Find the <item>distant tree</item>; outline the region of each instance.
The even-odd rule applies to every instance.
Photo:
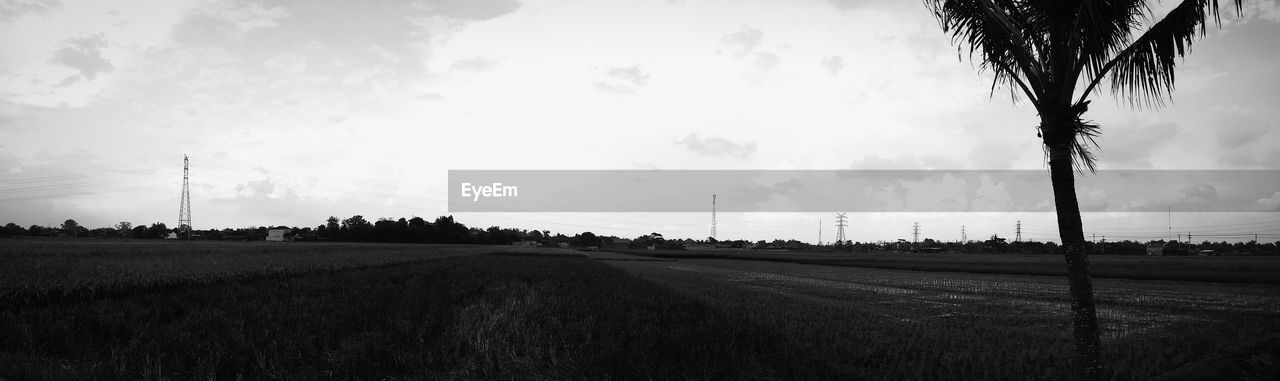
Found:
[[[46,236],[51,234],[51,229],[38,225],[32,224],[27,230],[28,234],[32,236]]]
[[[144,225],[140,225],[133,227],[131,234],[133,238],[141,239],[146,238],[151,238],[149,235],[149,229]]]
[[[126,221],[122,221],[115,225],[115,229],[116,229],[120,237],[128,237],[132,235],[132,223]]]
[[[575,235],[570,241],[570,244],[574,246],[585,247],[594,246],[599,247],[601,242],[600,238],[591,232],[586,232]]]
[[[345,240],[363,242],[371,240],[372,236],[373,224],[369,222],[361,215],[355,215],[342,221],[342,228],[346,233],[347,237],[344,237]]]
[[[76,221],[72,219],[68,219],[61,224],[62,232],[67,235],[74,236],[78,235],[80,225]]]
[[[14,223],[7,223],[0,232],[0,235],[13,236],[26,235],[27,231],[20,226]]]
[[[463,224],[457,223],[451,215],[438,217],[434,223],[436,236],[432,238],[432,242],[449,243],[470,243],[470,233],[467,227]]]
[[[151,225],[147,230],[146,237],[144,238],[161,239],[166,238],[170,230],[164,223],[160,222],[156,222]]]

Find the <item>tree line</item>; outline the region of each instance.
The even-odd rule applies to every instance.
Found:
[[[666,239],[656,232],[630,238],[597,235],[591,232],[582,232],[570,236],[545,230],[527,230],[494,226],[484,229],[466,226],[450,216],[441,216],[430,222],[420,217],[368,220],[359,214],[345,219],[330,217],[316,227],[260,226],[240,228],[192,230],[191,239],[260,241],[267,238],[269,230],[284,229],[286,239],[296,241],[483,244],[506,245],[522,242],[577,247],[619,248],[671,250],[702,249],[874,252],[1011,253],[1036,254],[1055,254],[1058,249],[1057,243],[1033,241],[1011,242],[995,235],[985,241],[949,242],[926,238],[918,243],[901,240],[886,242],[837,242],[817,245],[792,239],[767,241],[725,240]],[[184,229],[157,222],[149,225],[121,222],[113,226],[90,229],[81,225],[71,218],[56,226],[32,225],[26,228],[11,222],[0,228],[0,236],[75,237],[152,239],[186,238]],[[1280,255],[1280,243],[1206,241],[1189,245],[1180,254],[1196,254],[1187,250],[1212,250],[1219,254]],[[1124,255],[1145,255],[1150,244],[1164,244],[1163,240],[1141,241],[1124,240],[1101,242],[1085,242],[1085,249],[1091,254]]]

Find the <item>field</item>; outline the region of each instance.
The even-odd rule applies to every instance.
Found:
[[[1063,258],[1055,255],[1025,254],[902,253],[888,252],[866,253],[830,252],[767,252],[639,250],[625,250],[626,253],[664,258],[708,258],[741,259],[891,269],[1000,274],[1066,276]],[[1150,280],[1173,280],[1271,284],[1280,285],[1280,256],[1224,256],[1214,257],[1180,256],[1156,257],[1140,256],[1096,255],[1091,257],[1093,277]]]
[[[942,379],[1064,379],[1070,372],[1065,280],[1060,277],[882,269],[768,261],[692,258],[660,261],[620,254],[549,250],[515,251],[502,247],[421,245],[244,243],[53,240],[0,240],[0,378],[17,379]],[[1097,281],[1107,374],[1112,379],[1186,378],[1274,379],[1280,368],[1280,287],[1266,284],[1101,279]]]

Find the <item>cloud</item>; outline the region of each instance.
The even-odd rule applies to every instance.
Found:
[[[269,179],[264,179],[262,180],[253,180],[237,185],[235,189],[238,194],[253,196],[268,196],[274,193],[276,185],[275,182]]]
[[[751,157],[757,150],[756,144],[752,142],[737,143],[718,137],[713,137],[704,139],[694,134],[690,134],[686,138],[678,140],[674,143],[678,146],[682,146],[702,156],[713,157],[728,157],[742,159]]]
[[[648,81],[649,77],[642,69],[636,66],[630,67],[618,67],[608,68],[607,75],[611,77],[621,79],[637,86],[642,86]]]
[[[306,58],[299,54],[293,53],[287,53],[278,55],[264,62],[264,65],[271,68],[293,74],[301,73],[307,69],[307,62]]]
[[[59,86],[65,86],[80,80],[95,80],[99,74],[110,72],[113,68],[112,64],[102,56],[100,49],[108,45],[102,34],[85,36],[67,39],[62,41],[62,47],[55,51],[49,62],[71,68],[80,73],[63,80]]]
[[[826,68],[829,73],[833,76],[838,76],[840,71],[845,67],[844,62],[842,56],[828,56],[823,58],[821,62],[822,66]]]
[[[315,215],[315,210],[323,210],[332,206],[322,204],[302,197],[291,188],[284,186],[269,178],[254,180],[239,184],[235,187],[236,192],[234,196],[210,199],[210,203],[216,205],[229,205],[230,209],[218,206],[218,213],[232,212],[239,219],[261,223],[265,223],[269,221],[297,221]],[[278,224],[271,222],[267,224]]]
[[[1280,1],[1251,1],[1243,3],[1243,13],[1246,18],[1256,18],[1263,21],[1274,24],[1280,24]]]
[[[0,23],[5,23],[29,14],[43,14],[61,6],[60,0],[7,0],[0,3]]]
[[[1238,114],[1238,115],[1225,116],[1220,119],[1216,129],[1217,135],[1218,147],[1223,150],[1237,149],[1252,144],[1271,131],[1266,124],[1260,123],[1257,119],[1247,115]]]
[[[462,20],[475,21],[480,21],[492,19],[516,11],[521,5],[517,0],[432,0],[424,3],[424,7],[430,14]]]
[[[1005,184],[989,175],[983,174],[980,178],[980,184],[976,189],[974,198],[970,203],[971,210],[1008,210],[1012,205],[1012,197],[1006,188]]]
[[[763,80],[767,78],[779,64],[780,60],[776,54],[767,52],[761,52],[752,54],[751,69],[747,74],[750,79],[757,81]]]
[[[978,142],[975,148],[969,152],[969,161],[975,169],[985,170],[1002,169],[1009,169],[1015,167],[1021,152],[1018,150],[1016,145],[1001,141],[984,139]]]
[[[890,158],[882,157],[876,154],[868,154],[859,159],[852,161],[846,169],[857,170],[880,170],[884,169],[899,170],[932,169],[956,169],[964,167],[961,163],[942,156],[926,156],[920,157],[909,154],[899,154],[895,157]]]
[[[497,61],[482,57],[472,57],[456,61],[450,65],[450,70],[456,70],[478,72],[488,71],[491,70],[498,65]]]
[[[446,100],[446,97],[444,95],[436,93],[424,93],[415,97],[416,100],[432,102],[437,102]]]
[[[1213,185],[1207,184],[1198,184],[1196,185],[1191,185],[1183,188],[1182,192],[1184,196],[1184,201],[1199,202],[1217,201],[1217,190]]]
[[[1152,151],[1162,146],[1181,131],[1180,126],[1173,123],[1160,123],[1139,127],[1119,126],[1112,128],[1103,125],[1104,132],[1098,140],[1100,150],[1096,153],[1100,161],[1111,168],[1122,167],[1152,168],[1151,157]]]
[[[290,15],[288,11],[282,7],[263,8],[260,4],[250,3],[241,7],[237,7],[233,4],[225,4],[225,7],[215,8],[207,10],[209,12],[229,22],[237,27],[241,33],[246,33],[258,29],[274,27],[279,25],[277,21]]]
[[[750,80],[759,82],[766,79],[779,64],[780,60],[777,54],[769,52],[760,52],[756,50],[763,42],[764,34],[761,30],[743,25],[739,31],[721,37],[721,43],[731,56],[744,61],[750,65],[745,75]]]
[[[723,36],[721,42],[729,50],[731,55],[738,58],[744,58],[753,53],[763,40],[763,32],[759,29],[743,26],[739,31]]]
[[[1256,201],[1257,205],[1264,211],[1280,211],[1280,191],[1276,191],[1275,193],[1270,196],[1260,199]]]
[[[629,67],[612,67],[607,69],[605,73],[606,78],[596,84],[596,88],[606,91],[621,94],[633,94],[637,88],[646,84],[650,76],[637,66],[631,66]]]

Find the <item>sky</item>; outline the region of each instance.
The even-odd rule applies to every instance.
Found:
[[[193,228],[320,225],[327,216],[402,217],[452,215],[465,224],[633,237],[655,231],[670,237],[706,238],[711,212],[693,213],[450,213],[448,170],[705,169],[789,170],[900,169],[1044,170],[1045,165],[1031,105],[1011,100],[1007,88],[992,90],[990,74],[959,52],[920,2],[883,0],[524,0],[310,1],[86,1],[2,0],[0,9],[0,222],[46,225],[72,218],[89,227],[120,223],[177,225],[183,155],[189,155]],[[1101,92],[1087,115],[1102,126],[1099,155],[1102,169],[1280,169],[1280,68],[1280,1],[1248,1],[1243,18],[1228,13],[1178,66],[1173,102],[1161,109],[1139,108]],[[851,213],[846,235],[857,241],[905,239],[918,221],[925,237],[959,240],[962,224],[968,238],[1011,237],[1022,220],[1024,239],[1056,239],[1053,213]],[[1277,213],[1176,213],[1087,213],[1085,233],[1150,240],[1176,232],[1280,235]],[[818,240],[835,236],[834,211],[827,213],[738,212],[717,214],[718,238]],[[1256,203],[1280,206],[1279,189]],[[1159,17],[1172,4],[1153,9]]]

